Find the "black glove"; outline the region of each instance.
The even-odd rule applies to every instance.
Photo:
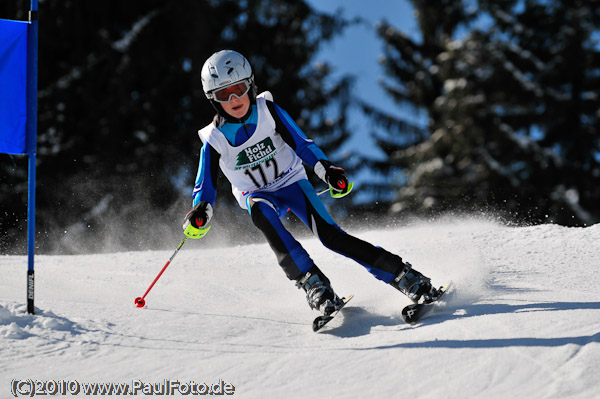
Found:
[[[207,226],[210,222],[213,213],[211,204],[203,201],[194,206],[194,208],[187,213],[185,217],[183,229],[184,227],[184,231],[188,224],[190,224],[196,228],[202,228]]]
[[[349,186],[349,181],[347,176],[343,168],[336,166],[332,163],[326,160],[322,160],[317,163],[321,165],[315,169],[316,173],[327,183],[334,192],[339,193],[347,193]]]

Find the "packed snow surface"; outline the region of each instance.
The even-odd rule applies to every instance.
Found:
[[[399,314],[409,300],[373,277],[355,262],[327,250],[314,237],[300,240],[331,281],[338,295],[355,294],[355,298],[325,330],[315,335],[310,328],[316,314],[308,308],[303,293],[286,279],[267,244],[212,248],[204,247],[202,240],[188,241],[147,296],[145,308],[136,308],[133,299],[142,295],[169,258],[174,250],[67,256],[36,256],[36,316],[25,314],[26,256],[0,256],[0,398],[10,398],[16,385],[27,390],[21,380],[90,383],[114,382],[138,386],[137,397],[149,397],[139,389],[154,384],[195,383],[193,394],[209,386],[215,394],[224,390],[240,398],[600,398],[600,225],[583,228],[568,228],[555,225],[512,227],[485,221],[462,220],[423,223],[397,228],[351,233],[400,255],[439,286],[452,279],[453,287],[446,304],[417,326],[405,325]],[[174,389],[172,397],[186,391]],[[80,387],[77,397],[87,397]]]

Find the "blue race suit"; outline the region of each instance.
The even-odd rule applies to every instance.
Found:
[[[280,219],[289,210],[299,217],[327,248],[350,258],[362,265],[377,278],[387,283],[391,282],[403,267],[401,259],[395,256],[382,249],[346,233],[334,222],[308,180],[303,177],[275,189],[261,189],[240,193],[241,197],[246,199],[245,206],[251,215],[253,222],[262,232],[276,255],[278,262],[290,280],[296,280],[302,277],[314,264],[308,253],[283,225]],[[305,135],[288,113],[271,101],[263,99],[256,99],[265,103],[266,107],[252,104],[250,113],[245,120],[240,123],[227,122],[222,117],[216,116],[211,129],[215,127],[227,140],[227,145],[237,147],[241,146],[252,137],[256,130],[258,122],[268,115],[259,115],[259,112],[269,112],[275,127],[270,135],[280,135],[283,140],[304,163],[312,167],[319,161],[328,159],[314,142]],[[214,205],[216,198],[216,184],[219,166],[223,167],[220,153],[205,139],[201,150],[199,167],[193,194],[193,205],[205,201]]]

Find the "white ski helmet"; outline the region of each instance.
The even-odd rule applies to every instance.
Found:
[[[223,50],[215,53],[207,59],[202,68],[201,75],[203,90],[207,98],[212,102],[214,91],[231,85],[244,80],[248,82],[252,89],[254,89],[254,81],[253,72],[250,63],[244,56],[237,52],[232,50]]]

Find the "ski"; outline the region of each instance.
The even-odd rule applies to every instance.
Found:
[[[409,324],[414,324],[419,321],[438,306],[439,306],[439,302],[444,296],[447,292],[451,284],[451,281],[448,281],[445,285],[440,288],[441,293],[436,300],[428,303],[411,304],[403,308],[402,313],[402,317],[405,322]]]
[[[349,295],[348,297],[342,298],[343,302],[339,309],[338,309],[330,315],[327,316],[323,315],[316,317],[313,322],[313,331],[318,332],[335,317],[348,302],[352,299],[354,295]]]

